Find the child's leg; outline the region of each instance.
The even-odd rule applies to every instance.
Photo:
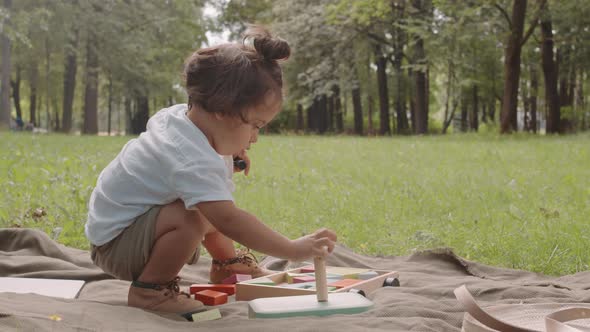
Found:
[[[179,200],[163,207],[160,211],[156,220],[155,240],[150,257],[138,279],[140,281],[146,283],[160,284],[168,282],[176,277],[178,273],[194,252],[206,233],[210,232],[210,224],[197,210],[186,210],[183,203]]]
[[[205,235],[204,240],[202,243],[209,253],[213,259],[220,260],[224,260],[236,257],[236,254],[233,240],[230,239],[215,229],[213,227],[213,230]]]
[[[210,273],[210,281],[213,283],[220,283],[226,278],[234,274],[248,274],[255,278],[273,273],[273,272],[259,267],[254,256],[250,253],[246,254],[242,253],[240,254],[236,253],[233,241],[218,231],[207,221],[209,225],[209,230],[204,236],[203,245],[207,250],[213,259],[213,262]],[[200,218],[207,220],[201,213]]]
[[[146,222],[137,226],[151,226],[150,240],[151,248],[147,262],[139,275],[132,283],[128,295],[128,305],[149,310],[178,313],[185,317],[190,318],[193,313],[203,310],[203,304],[180,290],[177,275],[183,266],[195,251],[210,227],[209,223],[204,219],[200,217],[197,211],[185,209],[184,204],[180,201],[176,201],[160,208],[158,213],[144,220],[135,221],[137,223]]]

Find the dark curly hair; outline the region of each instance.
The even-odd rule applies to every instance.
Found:
[[[185,62],[184,75],[184,81],[189,100],[189,107],[196,104],[207,112],[238,117],[245,121],[244,113],[247,108],[261,103],[269,91],[277,92],[280,97],[283,84],[282,77],[282,71],[278,61],[287,59],[290,54],[290,48],[287,42],[279,38],[273,38],[269,31],[259,26],[251,26],[245,31],[242,43],[229,43],[201,49],[193,53]]]

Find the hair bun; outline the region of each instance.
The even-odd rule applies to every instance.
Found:
[[[268,30],[260,26],[251,25],[244,34],[244,42],[251,40],[256,52],[262,56],[266,60],[283,60],[289,58],[291,50],[288,42],[280,38],[273,38]]]

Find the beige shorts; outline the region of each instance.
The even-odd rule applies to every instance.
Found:
[[[91,245],[91,257],[95,265],[99,266],[105,272],[112,275],[118,279],[132,281],[138,279],[142,272],[151,255],[151,251],[155,242],[156,221],[159,213],[163,206],[158,205],[151,208],[146,212],[135,219],[132,224],[123,230],[119,235],[109,242],[99,247]],[[187,263],[192,264],[196,263],[200,255],[200,245]]]
[[[144,267],[148,260],[155,240],[156,220],[162,206],[154,206],[146,212],[135,219],[133,223],[122,231],[119,235],[109,242],[99,247],[91,245],[91,257],[95,265],[99,266],[107,273],[112,275],[119,279],[131,281],[136,280],[142,272]]]

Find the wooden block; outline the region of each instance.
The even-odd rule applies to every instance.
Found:
[[[327,269],[327,273],[330,274],[335,274],[342,275],[344,279],[358,279],[358,275],[361,273],[368,272],[372,270],[366,269],[353,268],[345,267],[328,267]]]
[[[192,314],[192,316],[193,322],[206,321],[220,319],[222,318],[221,314],[219,310],[220,309],[215,308],[215,309],[204,311],[198,313]]]
[[[205,290],[211,290],[225,293],[229,295],[231,295],[235,294],[235,285],[231,284],[232,285],[226,284],[194,284],[190,286],[189,291],[190,294],[195,294],[200,291]]]
[[[299,272],[302,273],[311,273],[315,272],[315,267],[313,265],[307,265],[309,266],[305,266],[301,268],[300,268]]]
[[[315,281],[310,281],[312,282],[295,283],[289,284],[290,283],[281,284],[282,287],[290,288],[303,289],[315,289]]]
[[[293,282],[294,284],[298,283],[302,283],[315,281],[315,277],[307,276],[296,276],[298,277],[293,277]]]
[[[360,282],[362,280],[354,279],[343,279],[330,283],[328,286],[336,287],[341,288],[347,287],[355,284]]]
[[[266,285],[273,286],[277,284],[271,279],[267,277],[261,277],[259,278],[252,279],[250,280],[242,281],[242,283],[254,284],[261,285]]]
[[[335,274],[327,274],[327,279],[330,280],[330,279],[337,280],[341,280],[345,278],[341,275]]]
[[[306,274],[300,273],[294,273],[288,272],[290,273],[286,273],[285,278],[286,276],[286,280],[289,284],[293,283],[293,278],[296,277],[307,276]]]
[[[228,294],[211,290],[204,290],[197,292],[195,295],[195,299],[199,300],[199,301],[203,302],[203,304],[211,306],[223,304],[227,302],[228,298]]]
[[[369,271],[367,272],[359,273],[358,275],[358,279],[364,280],[368,280],[377,277],[379,274],[375,271]]]
[[[239,282],[241,282],[252,279],[251,275],[239,274],[235,274],[227,278],[222,281],[223,284],[235,284]]]

